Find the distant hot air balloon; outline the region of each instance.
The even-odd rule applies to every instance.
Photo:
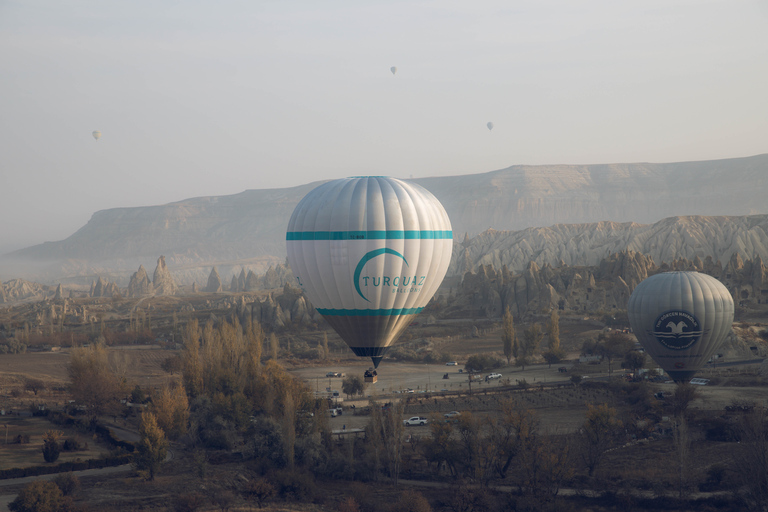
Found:
[[[308,193],[297,205],[291,217],[286,234],[288,261],[297,281],[309,300],[358,356],[371,357],[376,367],[388,349],[430,300],[443,280],[451,258],[452,246],[452,228],[446,212],[438,200],[422,186],[387,177],[354,177],[327,182]]]
[[[680,382],[689,380],[715,353],[731,330],[734,314],[734,304],[731,294],[721,282],[711,276],[695,272],[666,272],[646,278],[635,289],[628,302],[627,310],[630,323],[635,334],[646,351],[673,380]]]
[[[391,73],[394,75],[395,75],[397,71],[397,67],[394,66],[390,68]]]
[[[494,125],[493,122],[488,122],[487,125],[487,129],[488,127],[489,131],[493,129]]]
[[[92,132],[94,139],[99,140],[101,136],[101,132],[98,130],[96,130]]]

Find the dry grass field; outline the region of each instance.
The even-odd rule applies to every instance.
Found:
[[[99,458],[110,451],[107,447],[97,442],[90,436],[71,428],[64,428],[52,425],[47,419],[39,417],[23,417],[6,415],[0,417],[0,469],[19,468],[42,465],[46,464],[42,455],[43,437],[48,430],[57,430],[63,434],[60,444],[67,438],[75,439],[82,448],[76,451],[62,451],[56,463],[69,462]],[[13,441],[19,436],[28,438],[28,442],[18,443]]]

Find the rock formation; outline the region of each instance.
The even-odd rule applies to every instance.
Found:
[[[694,260],[676,259],[670,264],[657,266],[650,257],[629,250],[613,254],[594,267],[552,267],[547,264],[540,268],[535,262],[530,262],[525,271],[515,276],[504,267],[498,271],[491,265],[482,265],[473,272],[466,272],[457,291],[448,301],[449,306],[444,315],[499,318],[507,306],[516,318],[556,308],[566,312],[576,312],[624,310],[631,293],[640,281],[655,273],[673,270],[694,270],[707,273],[717,278],[730,290],[736,304],[746,308],[750,304],[768,304],[768,271],[760,258],[744,261],[738,256],[732,258],[724,269],[709,259],[703,261],[699,258]]]
[[[146,271],[142,265],[140,265],[138,270],[131,277],[126,293],[128,297],[140,297],[152,294],[152,285],[149,279]]]
[[[294,280],[293,275],[286,263],[269,267],[263,276],[259,276],[252,270],[248,270],[247,275],[244,268],[241,269],[239,274],[233,274],[230,283],[229,290],[233,292],[252,292],[262,290],[268,290],[281,288]]]
[[[202,290],[205,292],[210,293],[217,293],[223,290],[221,279],[215,266],[213,267],[209,275],[206,287]]]
[[[246,278],[245,284],[244,291],[254,291],[259,290],[261,285],[258,276],[250,269]]]
[[[157,261],[157,265],[154,272],[152,282],[154,289],[154,293],[157,295],[173,295],[177,292],[177,287],[171,274],[166,265],[165,256],[161,255]]]
[[[117,285],[113,282],[111,282],[99,276],[97,280],[92,283],[91,290],[89,294],[90,297],[111,297],[119,295],[119,289]]]
[[[668,218],[651,225],[628,223],[601,222],[592,224],[560,224],[545,228],[531,228],[521,231],[504,231],[488,230],[464,243],[455,245],[448,275],[461,275],[482,265],[491,265],[498,270],[504,265],[517,272],[523,271],[531,260],[541,266],[547,263],[555,268],[562,263],[573,266],[594,266],[612,254],[626,250],[646,255],[659,265],[683,258],[691,264],[698,259],[705,268],[717,261],[728,261],[736,253],[748,258],[761,257],[764,262],[768,257],[768,214],[744,217],[680,217]]]
[[[0,285],[0,303],[11,303],[23,301],[27,301],[42,300],[46,298],[48,294],[47,288],[43,285],[21,279],[14,279]]]

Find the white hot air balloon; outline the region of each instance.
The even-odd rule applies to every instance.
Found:
[[[95,140],[99,140],[101,137],[101,132],[98,130],[96,130],[92,132],[92,134]]]
[[[711,276],[695,272],[667,272],[648,277],[637,286],[629,298],[627,309],[629,320],[635,334],[646,351],[673,380],[680,382],[689,380],[715,353],[731,330],[734,314],[734,304],[731,294],[721,282]]]
[[[391,73],[394,75],[395,75],[397,71],[397,67],[393,66],[390,69]]]
[[[489,131],[493,129],[494,125],[493,122],[488,122],[487,125],[487,129],[488,127]]]
[[[290,219],[286,237],[288,261],[298,284],[311,302],[358,356],[371,357],[376,367],[388,349],[430,300],[442,282],[450,262],[453,242],[451,225],[445,209],[430,192],[418,185],[387,177],[354,177],[327,182],[308,193],[297,205]]]

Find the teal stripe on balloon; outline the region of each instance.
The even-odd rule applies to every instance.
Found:
[[[317,308],[317,311],[323,315],[328,316],[389,316],[412,315],[419,314],[424,308],[420,307],[418,308],[404,308],[382,309],[371,310],[367,309],[325,309]]]
[[[319,240],[391,240],[414,239],[453,239],[452,230],[373,230],[371,231],[313,231],[287,232],[286,237],[286,241]]]

